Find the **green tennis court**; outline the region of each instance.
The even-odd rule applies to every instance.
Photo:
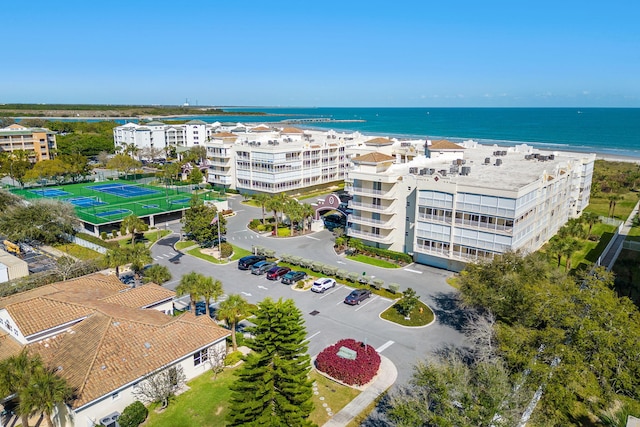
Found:
[[[129,215],[134,214],[139,217],[175,211],[189,207],[192,194],[189,187],[164,187],[138,184],[120,180],[114,180],[103,183],[89,182],[42,188],[14,189],[11,192],[26,199],[38,199],[43,198],[63,201],[72,203],[80,220],[96,225],[119,221]],[[197,194],[201,200],[223,200],[219,193],[213,191]]]

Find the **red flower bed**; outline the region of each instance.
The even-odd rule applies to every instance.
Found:
[[[317,356],[315,364],[317,369],[342,382],[349,385],[363,385],[369,382],[376,374],[379,368],[381,360],[379,355],[371,345],[364,346],[362,342],[355,341],[354,339],[343,339],[335,344],[326,348]],[[352,360],[340,357],[337,354],[341,347],[346,347],[357,352],[356,360]]]

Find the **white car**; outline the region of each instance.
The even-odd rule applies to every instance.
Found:
[[[334,279],[328,278],[322,278],[315,281],[311,288],[311,291],[315,292],[322,293],[329,289],[334,287],[336,285],[336,281]]]

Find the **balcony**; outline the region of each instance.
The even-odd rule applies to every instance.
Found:
[[[393,217],[387,220],[383,220],[364,217],[359,215],[352,215],[354,214],[348,216],[348,221],[352,223],[367,225],[381,228],[390,229],[395,229],[395,226],[393,224]]]
[[[394,196],[395,192],[395,187],[385,190],[378,190],[370,188],[358,186],[351,186],[350,189],[351,194],[357,195],[372,196],[377,196],[383,198],[390,198]]]
[[[364,240],[376,242],[389,244],[393,242],[393,236],[390,234],[387,235],[368,232],[363,231],[351,228],[348,228],[347,231],[348,236],[358,238]]]
[[[492,224],[483,222],[476,221],[472,221],[456,218],[455,225],[464,228],[472,228],[477,230],[493,232],[504,233],[510,235],[513,233],[513,226],[509,227],[496,224]],[[535,219],[531,215],[531,220]]]
[[[358,202],[352,200],[349,202],[348,207],[357,210],[364,210],[379,213],[385,213],[389,214],[394,213],[396,205],[396,200],[387,205],[380,205],[368,203]]]

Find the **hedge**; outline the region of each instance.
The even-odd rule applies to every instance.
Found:
[[[122,427],[137,427],[144,422],[148,415],[148,411],[144,404],[139,401],[136,401],[126,407],[125,407],[121,415],[118,419],[118,424]]]
[[[353,339],[344,339],[331,346],[324,349],[317,357],[315,363],[317,369],[342,382],[349,385],[363,385],[369,383],[377,373],[380,366],[381,360],[379,355],[372,346],[366,345]],[[354,360],[339,357],[337,354],[341,347],[345,347],[355,351],[357,354]]]

